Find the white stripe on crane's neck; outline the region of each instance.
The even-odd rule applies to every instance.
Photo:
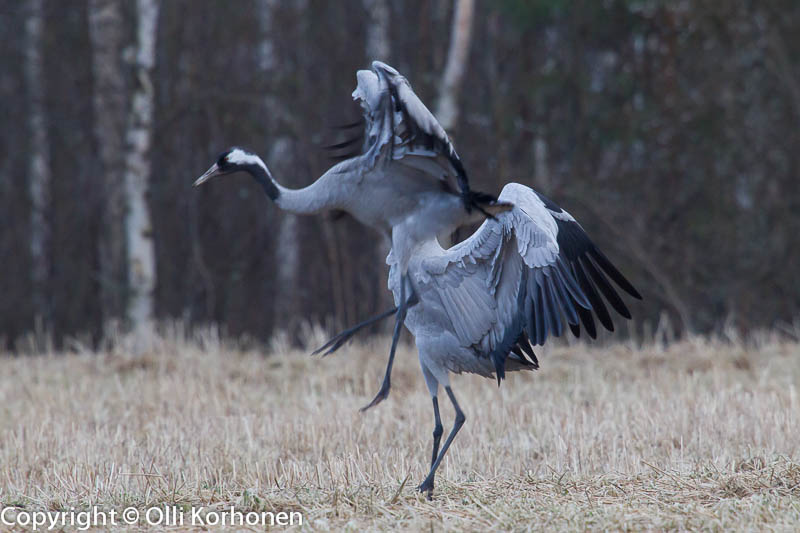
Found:
[[[225,158],[232,165],[240,166],[261,183],[267,193],[280,209],[296,214],[312,214],[331,209],[339,208],[342,203],[342,198],[352,193],[347,184],[350,173],[344,173],[334,167],[309,186],[299,189],[290,189],[283,186],[276,181],[267,167],[260,157],[239,148],[233,148]],[[260,169],[264,172],[253,171],[254,167]]]
[[[228,162],[238,165],[259,165],[263,170],[269,174],[269,172],[264,162],[257,155],[250,153],[238,148],[234,148],[226,158]]]

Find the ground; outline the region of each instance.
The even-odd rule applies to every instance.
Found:
[[[358,411],[378,389],[387,355],[388,338],[349,346],[324,360],[276,343],[265,351],[221,340],[211,331],[190,337],[173,330],[141,356],[130,355],[125,342],[99,354],[71,344],[70,353],[26,356],[0,355],[0,500],[7,520],[38,510],[122,510],[132,505],[143,514],[153,506],[177,506],[189,520],[191,509],[301,512],[303,523],[292,530],[514,530],[797,530],[800,526],[800,398],[800,345],[767,335],[745,342],[697,338],[665,347],[656,345],[561,346],[540,350],[540,371],[510,374],[499,389],[495,381],[471,376],[454,376],[452,386],[468,418],[437,476],[433,502],[413,490],[427,473],[433,426],[431,403],[412,347],[403,347],[398,354],[390,399],[364,414]],[[181,527],[154,526],[148,529],[216,531],[222,527],[184,523]],[[442,393],[442,413],[446,436],[452,422],[453,410]],[[310,345],[323,340],[309,331]]]

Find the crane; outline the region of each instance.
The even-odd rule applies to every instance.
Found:
[[[392,240],[392,255],[399,263],[401,278],[405,279],[409,258],[418,244],[464,225],[492,217],[513,207],[491,195],[471,190],[463,164],[443,128],[414,92],[406,78],[389,65],[374,60],[371,70],[358,70],[357,85],[351,96],[360,103],[364,117],[362,134],[330,148],[336,149],[352,147],[363,139],[360,149],[332,167],[309,186],[296,190],[280,186],[260,156],[238,146],[222,153],[208,170],[193,183],[198,186],[213,178],[242,171],[250,174],[263,188],[268,197],[281,209],[296,214],[313,214],[330,210],[345,211],[364,224],[377,229]],[[407,308],[415,303],[415,296],[405,281],[401,286],[401,298],[396,308],[381,316],[396,316],[389,364],[381,389],[366,409],[385,399],[389,394],[391,366]]]
[[[194,184],[199,185],[212,177],[242,170],[252,174],[279,208],[302,215],[330,209],[346,210],[362,223],[378,228],[391,237],[389,287],[394,296],[395,307],[334,337],[320,349],[332,353],[363,326],[395,314],[395,326],[387,369],[381,389],[366,410],[388,396],[390,377],[400,328],[405,325],[415,338],[421,369],[432,400],[434,415],[433,447],[430,472],[417,489],[431,498],[437,469],[466,418],[452,390],[448,375],[466,372],[496,378],[499,385],[509,371],[538,369],[539,363],[532,346],[543,345],[549,336],[561,336],[568,329],[577,337],[582,329],[593,339],[597,333],[595,318],[609,331],[615,330],[608,305],[624,318],[632,317],[618,289],[639,300],[642,296],[598,248],[572,216],[543,195],[519,183],[507,183],[498,198],[470,190],[465,170],[443,129],[397,71],[380,62],[373,62],[371,71],[359,71],[354,98],[360,101],[365,117],[364,142],[360,153],[350,155],[305,189],[290,190],[277,183],[261,158],[240,148],[229,149]],[[482,225],[466,240],[446,250],[436,236],[465,224],[482,220]],[[455,410],[454,425],[444,443],[438,396],[442,386]],[[354,139],[333,147],[342,148],[358,142]]]

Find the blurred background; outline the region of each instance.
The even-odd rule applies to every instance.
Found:
[[[0,259],[0,339],[9,349],[34,330],[60,343],[74,335],[101,341],[110,324],[128,328],[147,320],[220,325],[226,334],[266,339],[279,330],[298,340],[304,322],[340,327],[370,316],[390,304],[384,261],[387,248],[378,235],[349,218],[295,217],[278,211],[248,175],[236,175],[193,190],[191,184],[228,146],[241,145],[263,155],[278,180],[292,188],[309,184],[333,163],[323,146],[343,139],[335,126],[354,121],[360,112],[351,99],[356,71],[378,58],[396,67],[446,126],[476,189],[497,193],[509,180],[535,187],[571,212],[643,294],[631,333],[667,325],[678,334],[712,332],[731,324],[743,330],[791,324],[800,309],[800,128],[800,3],[795,0],[744,1],[576,0],[423,1],[131,0],[1,0],[0,5]]]

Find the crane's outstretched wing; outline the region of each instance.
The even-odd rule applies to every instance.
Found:
[[[406,79],[390,66],[378,61],[373,61],[371,70],[362,70],[357,72],[358,83],[352,97],[360,102],[364,115],[364,127],[363,144],[357,152],[346,153],[343,157],[355,157],[352,163],[362,165],[366,171],[382,164],[393,167],[386,173],[394,179],[402,179],[413,173],[414,177],[427,176],[432,189],[447,191],[462,197],[468,212],[474,207],[481,210],[483,205],[490,205],[497,200],[492,196],[470,190],[467,175],[462,163],[444,129],[415,93]],[[355,147],[361,137],[333,145],[329,148],[340,149]]]
[[[370,165],[374,165],[380,157],[421,170],[440,180],[453,192],[462,192],[468,190],[468,182],[462,163],[444,129],[415,93],[406,79],[390,66],[374,60],[371,71],[363,70],[357,73],[358,84],[352,96],[361,103],[366,123],[364,152]]]
[[[614,326],[603,298],[623,317],[630,318],[630,312],[609,280],[635,298],[642,298],[636,290],[593,243],[575,219],[548,199],[523,185],[512,183],[505,186],[498,200],[515,204],[513,209],[485,222],[469,239],[438,255],[422,258],[416,281],[427,302],[437,300],[462,346],[475,349],[476,355],[492,357],[498,381],[504,377],[507,356],[522,366],[527,362],[536,363],[526,356],[530,343],[542,345],[549,334],[560,336],[567,325],[579,337],[581,323],[592,338],[596,337],[595,314],[605,328],[613,330]]]

